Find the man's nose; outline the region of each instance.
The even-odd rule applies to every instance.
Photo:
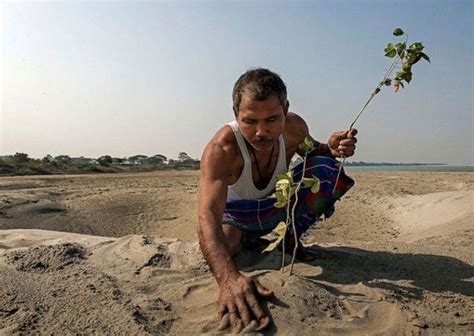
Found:
[[[258,125],[256,129],[256,136],[259,137],[265,137],[269,135],[268,131],[264,125]]]

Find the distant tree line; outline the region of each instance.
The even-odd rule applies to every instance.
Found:
[[[96,172],[132,172],[171,169],[199,169],[200,165],[200,161],[192,158],[185,152],[179,152],[176,160],[168,158],[161,154],[150,156],[140,154],[128,157],[119,158],[108,155],[104,155],[97,158],[75,157],[64,155],[53,156],[49,154],[41,159],[30,158],[27,153],[16,153],[13,155],[0,156],[0,175],[18,175],[41,174],[79,173]]]
[[[348,162],[344,165],[349,166],[403,166],[414,166],[433,165],[446,165],[446,163],[402,163],[382,162],[370,162],[359,161],[355,162]]]

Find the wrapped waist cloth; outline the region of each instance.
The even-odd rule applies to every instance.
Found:
[[[354,185],[354,181],[343,172],[342,170],[334,193],[333,191],[338,173],[339,165],[338,161],[328,157],[318,156],[308,156],[306,164],[304,177],[310,178],[314,176],[320,180],[320,190],[316,193],[312,193],[310,188],[302,188],[298,193],[298,202],[295,212],[295,219],[296,233],[298,238],[323,216],[328,217],[334,212],[334,203],[338,200]],[[230,225],[245,231],[256,232],[269,232],[277,226],[280,221],[286,222],[287,213],[286,207],[278,208],[274,206],[276,199],[269,197],[258,199],[230,200],[226,202],[223,219],[223,223]],[[296,183],[302,178],[303,163],[301,163],[293,168],[293,178]],[[290,203],[290,210],[294,204]]]

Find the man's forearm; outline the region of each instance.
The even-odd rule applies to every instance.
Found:
[[[310,153],[316,156],[326,156],[332,158],[334,158],[328,145],[323,143],[316,142],[315,147],[315,149]]]
[[[200,246],[204,256],[210,267],[216,279],[219,284],[228,278],[238,274],[238,270],[233,261],[232,260],[232,255],[224,243],[225,239],[222,229],[211,224],[207,220],[202,220],[199,225],[199,229],[198,231]]]

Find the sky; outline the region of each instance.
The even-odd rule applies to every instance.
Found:
[[[383,50],[387,42],[398,41],[392,34],[393,28],[400,27],[409,35],[409,42],[422,41],[432,63],[420,62],[413,66],[413,80],[403,91],[394,94],[392,87],[385,87],[374,99],[355,126],[359,131],[357,149],[352,161],[391,162],[440,162],[458,165],[474,165],[473,90],[473,1],[435,1],[336,0],[332,1],[151,1],[144,2],[76,1],[33,2],[2,1],[0,5],[1,80],[0,85],[0,156],[23,152],[39,159],[47,154],[93,157],[104,155],[126,157],[137,154],[154,155],[159,153],[175,159],[182,150],[194,158],[200,158],[203,148],[218,130],[233,119],[231,91],[237,78],[249,68],[264,67],[280,74],[287,86],[291,110],[305,118],[314,139],[325,143],[332,132],[347,129],[390,63]]]

